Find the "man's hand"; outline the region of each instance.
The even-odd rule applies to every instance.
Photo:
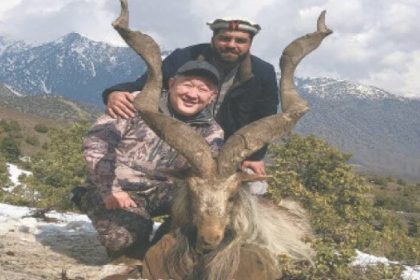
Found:
[[[137,207],[137,205],[131,198],[127,192],[122,191],[120,192],[112,193],[105,198],[105,204],[106,208],[110,210],[112,209],[116,209],[133,207]]]
[[[241,169],[245,169],[248,168],[254,171],[255,174],[265,176],[266,174],[265,169],[265,165],[264,161],[256,161],[244,160],[241,165]]]
[[[136,95],[128,92],[114,91],[108,95],[108,99],[106,112],[113,118],[121,117],[125,119],[135,116],[136,110],[134,107],[133,102]]]

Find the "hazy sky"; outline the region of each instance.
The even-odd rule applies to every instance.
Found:
[[[327,9],[326,23],[335,33],[326,39],[321,47],[304,60],[297,70],[297,76],[326,76],[341,79],[357,81],[382,88],[394,93],[406,96],[420,96],[420,25],[416,19],[420,14],[420,0],[299,0],[211,0],[129,0],[132,28],[141,30],[153,36],[164,49],[172,49],[210,40],[211,33],[205,23],[218,17],[231,16],[239,16],[248,18],[262,25],[262,31],[255,38],[252,50],[253,54],[269,61],[278,69],[278,59],[284,47],[294,38],[315,31],[316,19],[322,10]],[[0,35],[35,43],[41,43],[53,40],[74,31],[98,41],[105,41],[117,45],[124,45],[109,23],[119,15],[119,0],[2,0],[0,4]]]

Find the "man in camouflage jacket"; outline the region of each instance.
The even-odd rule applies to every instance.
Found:
[[[176,190],[175,184],[163,176],[158,174],[157,170],[162,169],[182,167],[185,162],[177,153],[157,136],[144,122],[139,115],[126,119],[116,119],[104,115],[93,125],[85,139],[83,147],[84,154],[90,174],[90,179],[94,187],[89,189],[82,197],[80,203],[81,210],[87,214],[91,220],[98,233],[100,242],[105,246],[109,254],[116,256],[123,254],[133,249],[140,250],[147,247],[153,224],[152,217],[169,213],[170,205]],[[219,77],[217,70],[207,62],[189,61],[180,68],[171,80],[168,91],[162,91],[160,109],[164,113],[187,123],[197,130],[206,140],[214,152],[218,151],[223,143],[223,131],[214,120],[208,106],[216,96],[218,91]]]

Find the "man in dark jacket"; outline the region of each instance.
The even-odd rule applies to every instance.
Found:
[[[214,106],[215,118],[224,130],[226,139],[242,127],[256,120],[276,113],[279,101],[278,94],[278,89],[275,71],[272,65],[250,54],[250,49],[254,36],[260,31],[260,26],[246,20],[238,19],[218,19],[208,24],[213,31],[211,44],[203,44],[195,45],[182,49],[177,49],[164,59],[162,70],[164,81],[164,87],[167,87],[167,82],[179,66],[189,60],[205,60],[215,66],[221,74],[222,80],[218,99]],[[132,104],[133,97],[130,93],[142,89],[148,74],[144,75],[134,82],[116,85],[104,91],[103,96],[107,109],[108,114],[113,117],[119,116],[126,118],[133,116],[135,110]],[[265,168],[263,160],[266,152],[266,146],[243,162],[241,168],[251,168],[256,174],[265,175]]]

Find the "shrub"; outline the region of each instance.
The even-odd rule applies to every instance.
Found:
[[[6,163],[6,161],[5,157],[0,154],[0,190],[8,186],[11,182],[9,178],[9,175]]]
[[[87,173],[82,152],[82,144],[83,138],[87,131],[89,124],[84,122],[73,125],[69,127],[50,131],[50,141],[46,151],[32,159],[31,170],[33,175],[26,178],[25,183],[39,193],[39,199],[35,202],[35,206],[43,207],[52,206],[57,209],[64,210],[73,208],[68,199],[69,192],[72,188],[86,183]]]
[[[298,265],[285,264],[284,279],[354,279],[356,268],[349,266],[355,254],[355,249],[386,256],[392,259],[408,261],[414,263],[420,259],[420,246],[418,240],[408,236],[408,226],[398,218],[382,209],[374,208],[367,195],[370,191],[367,181],[362,177],[352,172],[351,168],[347,161],[350,156],[342,153],[313,136],[302,138],[296,135],[291,135],[282,145],[272,146],[269,153],[275,165],[269,169],[274,181],[270,187],[270,192],[274,201],[279,201],[285,197],[290,197],[301,202],[311,212],[311,221],[315,234],[313,245],[317,253],[314,267]],[[384,271],[378,271],[379,275],[389,275]],[[375,279],[375,278],[360,278],[356,279]]]
[[[37,136],[33,135],[35,136],[30,136],[26,137],[25,142],[29,144],[30,145],[35,146],[39,146],[40,144],[40,142]]]
[[[42,124],[36,124],[34,127],[35,131],[36,131],[40,133],[46,133],[50,130],[49,129],[46,125]]]
[[[18,142],[14,139],[10,137],[6,137],[0,140],[0,151],[6,159],[7,161],[14,162],[18,161],[20,156],[21,156],[21,151],[19,146],[19,142]]]

